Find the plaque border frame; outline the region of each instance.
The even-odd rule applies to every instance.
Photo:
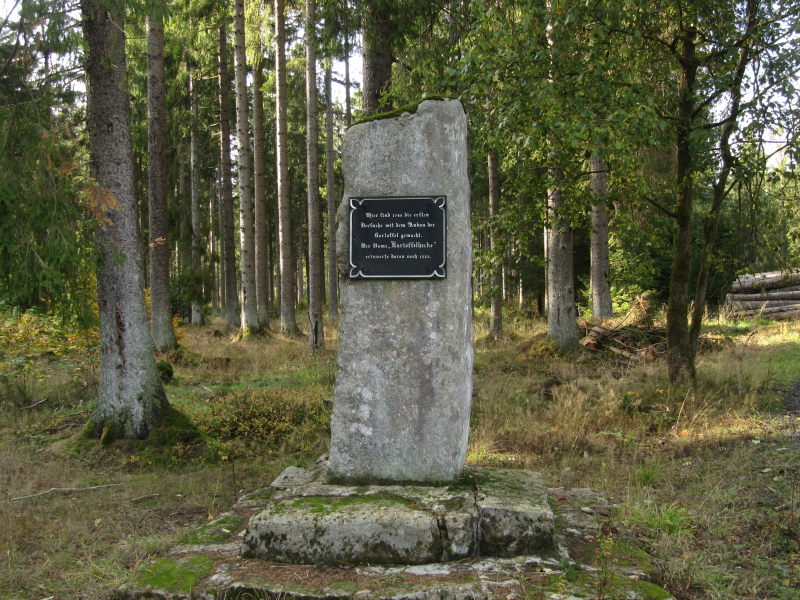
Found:
[[[349,250],[348,261],[350,266],[349,273],[349,279],[446,279],[447,249],[447,213],[446,208],[447,196],[443,194],[428,195],[368,196],[352,196],[348,198],[349,210],[349,235],[348,246]],[[443,223],[443,262],[434,268],[433,272],[427,275],[370,275],[363,273],[362,268],[353,263],[353,215],[355,210],[367,200],[404,200],[431,200],[435,206],[442,211]]]

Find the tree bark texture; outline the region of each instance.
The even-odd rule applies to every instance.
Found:
[[[566,349],[577,346],[579,337],[576,319],[577,315],[575,300],[573,265],[573,235],[570,223],[562,214],[563,199],[558,183],[562,175],[556,171],[553,177],[555,185],[549,192],[548,205],[548,220],[550,224],[547,237],[547,286],[548,308],[548,336],[559,348]]]
[[[307,188],[308,250],[308,291],[309,301],[308,308],[309,328],[308,337],[309,347],[313,350],[324,348],[324,328],[322,312],[323,282],[324,268],[322,238],[322,229],[319,188],[318,115],[318,97],[316,75],[316,0],[305,0],[306,20],[305,26],[306,44],[306,109]]]
[[[219,240],[218,219],[219,187],[218,182],[215,181],[212,186],[212,192],[209,196],[208,209],[208,251],[210,259],[209,261],[209,289],[211,297],[211,306],[212,314],[219,316],[220,312],[219,275]]]
[[[168,231],[166,159],[166,119],[164,63],[163,3],[155,2],[147,20],[148,94],[148,149],[149,235],[148,246],[149,250],[151,326],[153,340],[156,350],[173,349],[177,344],[172,323],[172,312],[170,302],[170,244]]]
[[[191,325],[204,325],[203,304],[202,300],[203,294],[201,256],[203,248],[201,230],[200,168],[198,130],[199,110],[194,69],[190,69],[189,82],[190,110],[191,114],[190,135],[190,187],[191,217],[191,278],[192,286],[191,309]]]
[[[85,61],[87,98],[87,125],[89,137],[90,171],[93,183],[90,193],[91,204],[97,220],[97,239],[100,251],[97,276],[100,331],[100,375],[96,407],[91,417],[95,434],[145,439],[167,409],[167,400],[157,371],[144,298],[142,258],[140,251],[130,129],[129,99],[126,84],[126,65],[124,31],[124,3],[115,5],[116,12],[110,13],[99,0],[82,0],[83,31],[87,46]]]
[[[191,267],[191,228],[190,207],[187,199],[188,179],[186,173],[186,150],[183,143],[178,143],[177,150],[177,181],[175,203],[178,215],[177,265],[179,275],[184,276]]]
[[[288,189],[287,109],[286,102],[287,87],[286,76],[285,4],[283,0],[275,0],[274,8],[275,12],[276,108],[276,140],[279,252],[281,289],[280,294],[280,311],[281,333],[295,337],[299,332],[296,322],[293,278],[295,274],[290,216],[291,210]]]
[[[385,99],[384,94],[388,89],[391,82],[392,58],[392,37],[391,8],[385,0],[367,0],[364,4],[363,37],[363,108],[366,115],[387,111],[391,109],[391,104]]]
[[[499,233],[496,221],[499,215],[500,195],[499,168],[499,156],[495,150],[489,152],[487,160],[489,195],[489,217],[492,222],[489,230],[490,240],[490,248],[493,261],[497,260],[497,253],[501,250],[498,237]],[[492,267],[491,284],[491,302],[489,334],[491,338],[498,339],[502,334],[502,272],[499,264]]]
[[[611,318],[613,314],[610,289],[609,231],[608,224],[607,195],[607,171],[605,163],[599,155],[595,154],[590,161],[592,199],[590,249],[590,267],[592,310],[592,319],[599,320]]]
[[[265,131],[264,100],[262,88],[264,82],[262,58],[259,45],[259,55],[253,69],[253,136],[255,223],[255,266],[256,296],[258,319],[262,327],[268,329],[270,307],[268,286],[269,282],[268,271],[270,267],[269,252],[269,229],[267,214],[265,168]]]
[[[260,330],[257,308],[255,269],[254,216],[252,185],[252,157],[250,148],[249,131],[246,52],[245,39],[244,0],[234,0],[234,57],[236,108],[236,118],[238,150],[238,179],[239,195],[241,279],[242,297],[241,330],[244,335],[256,333]]]
[[[223,302],[223,312],[226,323],[232,327],[239,327],[240,319],[237,285],[234,229],[232,179],[232,170],[230,148],[231,133],[229,116],[230,112],[227,30],[224,25],[219,27],[218,66],[220,133],[221,196],[220,213],[221,247],[224,297]]]
[[[752,57],[751,44],[745,43],[739,50],[739,56],[730,87],[729,121],[723,126],[720,142],[720,153],[721,161],[720,168],[713,186],[712,203],[703,223],[703,243],[695,288],[689,334],[690,358],[693,370],[694,367],[705,309],[707,289],[713,251],[716,240],[722,203],[728,193],[728,179],[735,163],[731,147],[731,138],[737,127],[743,92],[743,80]],[[747,0],[747,22],[746,33],[748,37],[758,26],[758,0]]]
[[[298,239],[298,247],[295,254],[297,258],[296,272],[296,279],[294,289],[296,295],[294,301],[298,304],[307,299],[305,294],[306,290],[305,285],[305,277],[304,260],[306,257],[306,252],[304,248],[303,239]]]
[[[542,229],[542,238],[543,256],[545,263],[545,267],[543,271],[543,284],[544,292],[542,300],[542,314],[546,317],[549,313],[549,286],[548,282],[549,264],[549,244],[550,230],[546,222]]]
[[[331,66],[329,62],[325,71],[326,108],[326,182],[327,204],[328,282],[329,316],[334,319],[338,317],[339,310],[338,301],[338,281],[336,255],[336,206],[334,162],[334,146],[333,142],[334,130]]]
[[[693,196],[693,173],[691,138],[694,105],[693,100],[698,66],[695,56],[695,31],[685,31],[682,41],[681,76],[676,139],[677,157],[676,179],[679,188],[675,213],[675,225],[668,305],[666,335],[668,374],[670,382],[677,383],[694,377],[695,372],[691,354],[688,320],[690,270],[691,266],[691,231]]]
[[[350,127],[352,123],[351,82],[350,75],[350,56],[351,52],[350,45],[349,31],[345,33],[344,48],[344,63],[345,85],[345,123],[346,127]]]

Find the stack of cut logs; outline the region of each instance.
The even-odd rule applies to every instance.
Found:
[[[800,317],[800,268],[780,271],[740,275],[732,284],[726,300],[731,316],[741,318],[763,317],[773,319],[792,319]]]

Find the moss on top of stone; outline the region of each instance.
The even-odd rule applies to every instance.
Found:
[[[443,101],[449,98],[434,95],[425,97],[418,102],[405,105],[387,112],[365,116],[353,123],[353,126],[372,121],[394,118],[406,113],[414,114],[422,102],[429,100]]]
[[[476,471],[465,469],[460,476],[447,486],[448,491],[455,492],[466,490],[473,490],[486,485],[496,482],[486,471]]]
[[[213,558],[203,555],[191,555],[175,559],[165,557],[153,559],[142,571],[136,579],[135,585],[173,592],[190,592],[199,581],[212,573],[214,566]]]
[[[414,503],[409,500],[395,496],[383,494],[373,494],[375,495],[353,496],[347,496],[343,497],[333,496],[315,496],[297,497],[291,500],[288,506],[294,509],[298,509],[305,510],[314,514],[328,514],[350,506],[362,506],[370,504],[381,504],[385,505],[390,504],[410,506]]]

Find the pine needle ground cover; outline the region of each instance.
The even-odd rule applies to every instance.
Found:
[[[642,545],[655,559],[661,580],[677,598],[798,598],[800,588],[800,414],[787,412],[783,399],[800,376],[800,324],[710,322],[707,327],[695,387],[669,387],[658,350],[658,318],[654,326],[619,337],[629,356],[605,349],[560,355],[544,337],[545,324],[527,319],[509,319],[506,338],[489,341],[485,315],[477,313],[474,405],[468,461],[471,465],[523,467],[538,470],[552,487],[593,487],[606,493],[617,504],[615,518],[634,529]],[[166,423],[146,441],[86,440],[81,431],[91,408],[95,371],[91,331],[65,333],[46,318],[4,312],[0,334],[6,339],[25,333],[30,351],[16,343],[0,345],[0,490],[0,598],[102,598],[197,527],[228,509],[241,494],[266,485],[287,465],[309,465],[326,450],[329,410],[323,401],[331,397],[335,373],[334,350],[310,354],[303,339],[255,336],[239,341],[216,323],[204,328],[182,328],[182,350],[160,357],[173,367],[173,377],[166,387],[172,406]]]

